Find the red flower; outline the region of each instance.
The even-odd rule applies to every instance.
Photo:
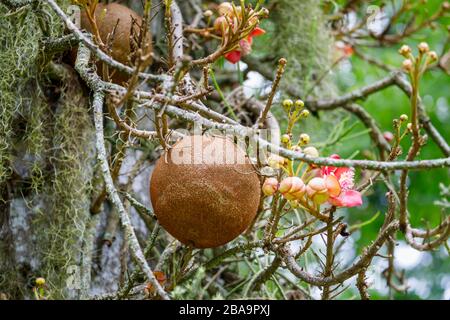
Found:
[[[242,39],[239,44],[239,49],[234,50],[227,53],[223,56],[231,63],[234,64],[240,61],[243,56],[248,55],[251,51],[251,46],[253,42],[253,37],[256,37],[265,34],[265,30],[262,29],[258,27],[254,27],[256,28],[250,33],[246,39]]]
[[[328,202],[335,206],[346,207],[362,206],[362,197],[360,192],[353,190],[354,184],[354,168],[326,166],[321,169],[321,174],[326,181],[330,197],[329,196]],[[336,154],[329,157],[333,159],[340,159],[339,155]]]

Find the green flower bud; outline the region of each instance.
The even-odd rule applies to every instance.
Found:
[[[304,133],[300,135],[300,141],[299,141],[301,145],[305,145],[309,143],[310,141],[310,136],[308,134]]]
[[[41,287],[45,285],[46,282],[44,278],[43,277],[39,277],[37,278],[36,278],[35,282],[37,286]]]
[[[281,142],[284,144],[288,144],[291,140],[291,139],[290,135],[286,134],[283,134],[281,138]]]
[[[296,100],[295,103],[296,108],[300,109],[304,107],[304,103],[303,101],[299,99],[300,100]]]
[[[285,111],[288,112],[289,112],[293,105],[293,101],[289,99],[285,99],[282,104]]]
[[[300,115],[301,117],[306,118],[310,115],[310,112],[307,110],[303,110]]]

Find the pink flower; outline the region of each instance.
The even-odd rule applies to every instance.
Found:
[[[240,61],[242,57],[247,55],[251,53],[251,46],[253,42],[253,37],[259,36],[265,34],[265,30],[262,29],[258,27],[255,27],[251,33],[250,33],[246,39],[242,39],[239,44],[239,48],[235,50],[229,52],[224,55],[225,59],[227,59],[229,62],[234,64]]]
[[[329,195],[328,202],[334,206],[345,207],[353,207],[362,205],[362,197],[360,192],[353,190],[354,186],[354,168],[342,167],[324,166],[326,167],[321,168],[321,174],[325,180]],[[340,159],[339,155],[333,155],[329,158],[336,159]]]

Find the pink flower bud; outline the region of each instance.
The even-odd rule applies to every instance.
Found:
[[[245,56],[251,53],[252,50],[251,45],[246,39],[244,39],[239,42],[241,52],[243,56]]]
[[[387,131],[383,133],[383,136],[387,142],[391,142],[394,138],[394,136],[392,132],[388,131]]]
[[[319,205],[324,203],[328,200],[329,196],[327,186],[325,179],[316,177],[310,180],[306,187],[306,191],[308,196],[315,204],[319,204]]]
[[[328,190],[326,188],[325,180],[322,178],[317,177],[310,180],[307,185],[307,190],[308,196],[310,196],[315,193],[318,192],[324,191]]]
[[[431,61],[433,62],[437,60],[438,58],[438,56],[436,52],[435,51],[432,51],[428,52],[428,55]]]
[[[315,196],[311,197],[311,198],[313,202],[317,205],[320,205],[328,201],[329,199],[329,194],[326,192],[319,192],[315,194],[313,195]]]
[[[236,11],[237,17],[240,21],[242,18],[243,10],[241,6],[236,6]],[[233,9],[232,10],[233,15],[235,13]]]
[[[226,2],[222,2],[218,7],[218,11],[219,15],[223,16],[225,15],[232,14],[233,12],[233,8],[231,4],[232,3]]]
[[[403,61],[402,66],[404,70],[408,72],[412,71],[413,67],[413,62],[409,59],[407,59]]]
[[[411,52],[411,48],[407,45],[404,45],[400,48],[399,53],[402,55],[406,58],[408,58],[408,57]]]
[[[264,183],[262,187],[262,189],[263,193],[267,196],[270,196],[274,194],[278,189],[278,180],[275,178],[267,178]]]
[[[255,15],[253,10],[250,10],[248,14],[248,15],[252,17],[250,19],[249,17],[248,24],[252,26],[260,24],[259,23],[259,19],[257,15],[256,14]]]
[[[418,48],[421,53],[425,53],[429,52],[429,45],[425,42],[421,42],[418,46]]]
[[[227,33],[229,25],[226,17],[222,16],[220,17],[218,17],[214,22],[214,30],[221,35],[222,35],[225,33]]]
[[[285,199],[290,200],[296,200],[301,199],[304,194],[305,194],[306,188],[304,182],[298,177],[287,177],[281,182],[278,190],[282,194]]]

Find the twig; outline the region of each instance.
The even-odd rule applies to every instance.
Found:
[[[215,268],[216,267],[224,260],[229,257],[241,252],[243,252],[254,249],[255,248],[260,247],[263,245],[263,241],[255,241],[257,242],[252,242],[238,245],[232,248],[227,250],[218,256],[215,257],[209,261],[204,265],[206,269],[206,270]]]
[[[156,217],[152,211],[133,197],[132,195],[126,192],[124,192],[123,195],[130,203],[136,210],[141,212],[147,216],[155,220],[156,220]]]
[[[172,42],[173,48],[172,53],[172,57],[175,64],[182,59],[184,54],[183,51],[183,19],[181,11],[176,1],[177,0],[171,0],[170,13],[171,11],[171,30],[173,39]]]
[[[278,63],[278,69],[276,73],[275,79],[273,82],[270,94],[269,95],[266,105],[259,118],[257,122],[257,127],[262,128],[266,120],[268,114],[273,103],[274,98],[280,83],[282,77],[285,71],[287,60],[283,58],[281,58]]]
[[[327,100],[308,100],[304,102],[307,108],[313,111],[320,110],[327,110],[332,109],[343,106],[351,102],[366,98],[370,95],[382,90],[394,84],[399,73],[399,71],[394,71],[388,76],[367,86],[361,88],[339,97],[333,99]]]
[[[103,175],[106,188],[112,202],[115,206],[119,213],[124,230],[125,236],[129,244],[131,252],[142,270],[148,279],[156,289],[159,296],[165,300],[169,300],[170,298],[161,286],[154,275],[145,258],[139,244],[129,217],[121,201],[117,191],[114,186],[106,156],[106,149],[104,144],[103,127],[103,109],[102,111],[104,97],[103,93],[96,91],[94,94],[94,100],[93,104],[94,112],[94,119],[96,130],[96,138],[97,156],[102,168]]]
[[[125,285],[118,291],[117,295],[117,299],[121,299],[126,298],[139,278],[142,276],[142,271],[141,273],[139,269],[136,269],[131,275]],[[154,226],[153,230],[149,238],[146,246],[144,250],[144,256],[147,258],[154,247],[156,240],[157,237],[159,233],[160,227],[158,222],[156,222]]]
[[[251,280],[247,285],[244,291],[243,295],[244,297],[248,297],[248,293],[252,290],[260,290],[261,285],[268,281],[281,265],[282,261],[278,256],[275,256],[275,257],[268,267],[259,271]]]
[[[391,147],[384,137],[378,125],[375,120],[364,108],[357,104],[353,103],[351,104],[345,104],[342,108],[352,113],[360,119],[363,123],[370,131],[369,133],[372,139],[378,147],[381,158],[384,152],[390,153]]]
[[[86,299],[90,298],[89,293],[91,284],[92,264],[93,259],[92,259],[94,247],[96,228],[99,221],[99,215],[90,215],[89,219],[86,225],[84,235],[82,238],[83,240],[83,244],[81,264],[81,298]]]
[[[415,242],[412,231],[411,226],[407,225],[405,234],[405,238],[408,244],[415,249],[421,251],[428,251],[436,249],[438,247],[444,243],[449,239],[450,235],[450,225],[447,225],[447,226],[442,232],[437,239],[434,240],[429,242],[426,242],[422,244]]]
[[[326,251],[326,257],[325,266],[323,274],[324,277],[329,277],[332,275],[334,260],[334,254],[333,249],[334,245],[334,241],[333,218],[333,214],[336,209],[332,210],[329,215],[329,220],[327,224],[327,228]],[[330,297],[330,286],[326,285],[323,288],[322,296],[322,300],[328,300]]]
[[[360,294],[362,300],[370,300],[370,296],[367,289],[368,289],[368,285],[366,281],[366,268],[362,268],[362,270],[358,273],[356,285]]]

